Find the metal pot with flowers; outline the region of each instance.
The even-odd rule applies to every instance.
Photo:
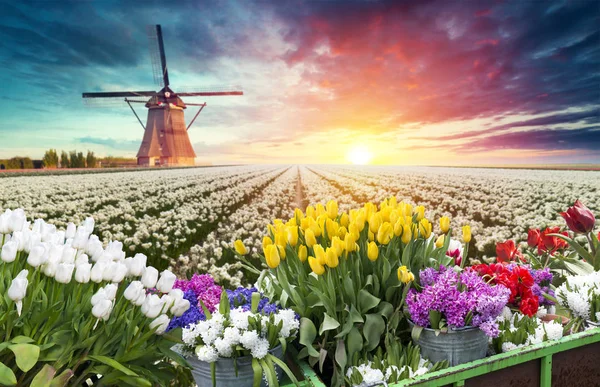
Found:
[[[225,387],[240,386],[256,387],[264,386],[266,380],[269,386],[277,386],[284,371],[294,383],[298,384],[295,377],[283,360],[288,343],[295,338],[299,327],[299,321],[294,311],[290,309],[280,309],[271,304],[254,289],[239,289],[235,291],[222,292],[217,311],[211,312],[200,299],[200,303],[205,319],[187,325],[183,329],[182,337],[184,345],[181,351],[192,366],[192,374],[199,387],[220,386]]]

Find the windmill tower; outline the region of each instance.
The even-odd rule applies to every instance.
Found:
[[[190,91],[175,93],[170,87],[161,27],[157,25],[148,30],[155,82],[163,88],[157,92],[150,91],[96,92],[81,94],[87,104],[94,104],[98,101],[124,101],[128,104],[144,130],[144,136],[137,157],[138,165],[147,166],[185,166],[194,165],[194,160],[196,156],[188,135],[188,130],[207,103],[184,103],[180,97],[217,96],[244,95],[238,88],[217,88],[209,90]],[[149,110],[145,127],[131,103],[144,103]],[[188,106],[198,106],[199,110],[189,124],[185,124],[184,111]],[[143,100],[139,97],[151,97]]]

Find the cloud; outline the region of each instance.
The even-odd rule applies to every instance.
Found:
[[[122,140],[110,138],[102,138],[86,136],[86,137],[77,138],[77,142],[83,144],[91,144],[105,146],[103,147],[124,151],[136,151],[139,147],[141,142],[137,140]]]

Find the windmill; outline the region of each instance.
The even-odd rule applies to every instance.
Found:
[[[176,93],[170,87],[161,27],[157,25],[148,29],[148,34],[155,82],[163,88],[158,91],[132,91],[83,93],[82,96],[89,105],[99,101],[108,102],[117,99],[120,103],[124,100],[129,106],[144,129],[144,136],[137,157],[138,164],[143,166],[174,165],[194,165],[195,154],[187,132],[207,103],[184,103],[181,97],[244,95],[238,88],[234,87],[192,91],[188,90]],[[144,103],[149,110],[145,127],[131,103]],[[200,107],[190,123],[186,126],[184,116],[184,111],[189,106],[195,106]],[[150,97],[148,100],[142,97]]]

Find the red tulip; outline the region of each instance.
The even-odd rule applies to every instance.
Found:
[[[537,247],[540,240],[540,230],[538,229],[531,229],[528,231],[528,235],[527,242],[530,247]]]
[[[533,296],[532,297],[524,298],[521,301],[519,308],[522,313],[530,317],[534,316],[537,312],[539,307],[539,301],[537,297]]]
[[[503,243],[497,243],[496,248],[497,262],[503,263],[508,262],[513,260],[517,257],[522,258],[522,256],[515,246],[515,241],[509,240]]]
[[[568,208],[566,212],[561,212],[560,214],[565,220],[569,229],[576,233],[586,234],[592,231],[594,227],[595,223],[595,219],[594,215],[584,204],[577,200],[574,205],[575,206]]]
[[[567,232],[560,232],[560,227],[549,227],[540,233],[540,241],[538,245],[538,254],[542,254],[544,251],[548,251],[550,254],[554,254],[558,249],[563,249],[568,247],[568,243],[565,241],[557,237],[548,235],[549,234],[561,234],[567,236]]]

